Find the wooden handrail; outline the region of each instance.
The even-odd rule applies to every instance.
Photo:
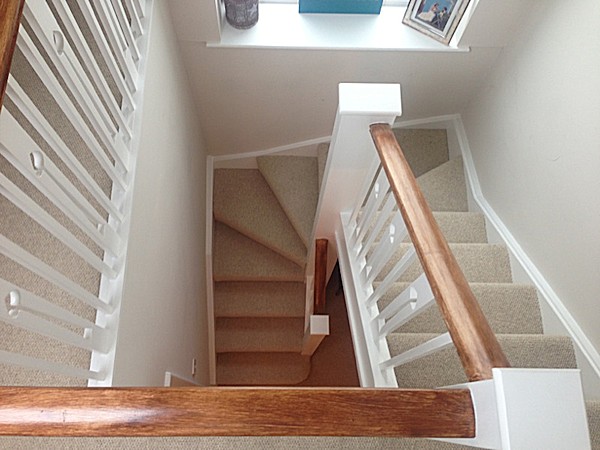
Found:
[[[373,436],[400,437],[473,437],[475,433],[475,421],[470,392],[466,390],[404,390],[396,389],[328,388],[119,388],[97,389],[2,387],[0,391],[0,435],[63,436]]]
[[[314,285],[314,314],[324,314],[326,307],[326,296],[327,274],[328,241],[327,239],[326,239],[317,239],[315,243],[315,262]]]
[[[394,135],[389,124],[375,124],[370,126],[371,134],[413,243],[428,280],[460,358],[469,381],[492,379],[492,367],[511,367],[481,309],[469,285],[434,218],[431,210],[425,199]]]
[[[0,0],[0,93],[0,109],[1,109],[13,55],[25,0]]]

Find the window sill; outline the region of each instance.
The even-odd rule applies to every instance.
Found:
[[[400,6],[384,6],[380,15],[298,14],[298,4],[261,3],[259,9],[259,22],[250,30],[238,30],[225,23],[222,28],[220,42],[208,42],[207,47],[238,48],[248,47],[255,48],[303,49],[415,51],[456,52],[467,52],[468,48],[447,47],[402,24],[405,8]]]

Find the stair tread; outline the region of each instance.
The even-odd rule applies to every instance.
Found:
[[[472,243],[450,243],[449,246],[465,276],[469,282],[508,283],[512,282],[512,276],[508,254],[505,246],[498,244]],[[408,243],[401,243],[398,250],[392,257],[384,267],[378,276],[376,281],[382,281],[386,275],[409,249],[413,245]],[[419,262],[417,261],[408,268],[404,274],[400,277],[399,281],[414,281],[423,271]]]
[[[395,128],[393,131],[405,157],[409,164],[416,178],[427,172],[441,165],[449,160],[449,153],[447,141],[447,133],[445,129],[415,129]]]
[[[532,368],[577,368],[574,350],[570,338],[561,336],[518,334],[498,334],[497,338],[509,361],[513,367]],[[399,383],[399,387],[408,388],[431,388],[451,385],[465,382],[466,378],[455,348],[452,347],[422,358],[394,369]],[[387,339],[391,357],[395,356],[438,335],[434,333],[392,333]]]
[[[302,348],[304,318],[260,318],[254,317],[230,318],[221,317],[216,319],[215,327],[216,347],[218,353],[231,352],[301,352]]]
[[[305,288],[303,283],[297,282],[217,282],[214,287],[215,317],[304,317],[305,301]]]
[[[215,171],[214,180],[214,218],[300,265],[304,265],[306,258],[306,247],[298,235],[269,186],[259,171],[254,169],[219,169]]]
[[[260,171],[271,188],[294,228],[307,247],[312,233],[319,191],[318,170],[318,162],[316,157],[294,156],[263,156],[256,159]]]
[[[468,202],[462,158],[457,158],[449,161],[418,177],[417,181],[430,207],[434,211],[468,211]]]
[[[537,292],[533,286],[529,285],[506,283],[470,283],[470,286],[494,332],[500,334],[543,334],[543,327]],[[396,331],[402,333],[417,333],[421,332],[430,333],[445,333],[447,329],[437,305],[433,304],[419,315],[401,327]],[[395,297],[409,287],[409,282],[395,283],[382,299],[378,301],[378,306],[381,311],[392,302]]]
[[[217,385],[235,385],[239,386],[258,385],[295,385],[303,381],[308,377],[310,370],[310,358],[302,356],[298,353],[222,353],[217,355]]]
[[[226,225],[216,221],[213,232],[214,241],[213,260],[213,281],[303,281],[304,277],[303,268],[266,247],[234,230]]]

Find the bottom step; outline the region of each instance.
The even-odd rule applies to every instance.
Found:
[[[222,353],[217,355],[217,385],[235,385],[239,386],[250,385],[272,385],[287,386],[295,385],[303,381],[308,377],[310,370],[310,358],[302,356],[298,353],[274,352],[270,353]]]

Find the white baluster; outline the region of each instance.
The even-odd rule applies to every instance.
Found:
[[[383,281],[382,281],[368,298],[366,303],[368,307],[372,307],[391,286],[408,268],[416,259],[416,251],[412,246],[403,256],[394,267],[386,276]]]
[[[125,80],[129,88],[132,93],[137,91],[137,84],[138,74],[130,54],[125,44],[125,40],[120,35],[120,30],[117,23],[114,22],[111,16],[109,7],[104,0],[93,0],[94,6],[99,19],[104,28],[105,34],[109,41],[119,65],[121,71],[124,75]]]
[[[373,181],[378,175],[381,168],[380,161],[376,160],[369,169],[362,186],[357,197],[357,201],[352,211],[348,224],[352,224],[357,222],[358,216],[365,203],[367,202],[373,183]]]
[[[0,154],[6,159],[26,178],[63,212],[83,231],[103,249],[109,251],[115,256],[119,256],[123,250],[121,240],[116,233],[95,210],[68,181],[64,181],[65,177],[58,171],[50,160],[40,158],[43,154],[14,118],[7,110],[3,109],[0,115],[0,134],[2,141],[0,148]],[[66,184],[64,188],[58,185],[51,176],[47,176],[47,168],[51,169],[56,179],[59,175]],[[88,204],[89,208],[85,207],[87,214],[81,209],[81,205],[73,201],[74,196],[83,204]],[[27,148],[36,149],[30,154],[18,150]],[[30,160],[30,155],[35,156],[34,161]],[[95,218],[94,222],[90,221],[90,216]],[[36,165],[32,169],[32,162]],[[70,190],[69,195],[65,192]]]
[[[31,369],[47,372],[52,372],[57,374],[76,378],[85,379],[101,380],[105,379],[105,374],[89,370],[76,367],[68,366],[58,363],[9,352],[0,350],[0,362],[6,364],[15,365]]]
[[[120,0],[111,0],[112,6],[114,13],[114,17],[119,23],[127,45],[131,52],[132,56],[135,61],[139,61],[141,55],[130,26],[127,20],[126,13]]]
[[[67,323],[73,324],[74,321],[68,320],[73,314],[54,305],[26,291],[15,287],[8,291],[5,291],[3,284],[4,280],[0,280],[1,293],[8,292],[4,307],[0,306],[0,320],[6,323],[59,341],[69,345],[92,351],[94,350],[106,353],[111,343],[104,337],[105,331],[91,323],[89,327],[85,327],[85,332],[81,335],[65,328],[39,315],[42,311],[37,310],[34,303],[46,302],[46,307],[40,309],[52,310],[53,314],[42,313],[63,322],[63,317],[67,318]]]
[[[117,272],[71,234],[68,230],[23,192],[7,178],[2,174],[0,174],[0,193],[12,202],[63,243],[92,267],[111,278],[117,277]]]
[[[131,24],[134,36],[139,37],[143,35],[143,27],[137,10],[133,4],[133,0],[126,0],[127,11],[131,19]]]
[[[373,226],[371,231],[365,241],[361,245],[360,251],[358,252],[357,259],[360,260],[366,257],[366,256],[371,250],[373,245],[380,234],[386,222],[390,217],[396,205],[395,199],[391,192],[388,192],[384,205],[379,214]]]
[[[373,186],[369,200],[363,210],[364,211],[361,215],[358,221],[356,242],[359,246],[371,226],[384,199],[386,198],[389,191],[389,183],[384,172],[381,170],[379,175]]]
[[[109,199],[96,182],[70,150],[47,121],[31,100],[25,93],[14,78],[10,77],[6,90],[6,95],[33,126],[40,135],[50,146],[61,159],[66,166],[76,175],[78,179],[93,196],[104,209],[108,213],[112,214],[120,223],[123,219],[123,215],[114,203]]]
[[[111,74],[112,78],[120,92],[130,112],[134,111],[135,105],[132,95],[133,90],[130,90],[122,74],[118,64],[112,52],[96,16],[90,3],[87,1],[83,2],[79,2],[79,6],[91,32],[95,39],[99,50]]]
[[[74,297],[86,304],[96,309],[109,313],[114,309],[114,305],[105,303],[96,296],[92,294],[70,279],[66,277],[59,272],[30,253],[26,251],[5,237],[0,234],[0,251],[5,255],[29,270],[56,285]]]
[[[386,369],[400,366],[442,350],[454,345],[449,333],[445,333],[405,352],[385,361],[380,364],[380,369]]]
[[[113,182],[117,184],[124,191],[127,185],[125,175],[119,173],[95,138],[85,122],[56,78],[48,67],[42,56],[25,30],[25,27],[20,27],[17,43],[19,48],[23,53],[44,84],[45,84],[59,106],[94,155],[96,159]]]
[[[433,303],[435,299],[424,273],[389,305],[380,314],[375,320],[379,323],[391,316],[391,318],[380,328],[380,337],[385,337],[396,330],[403,325],[416,316]]]
[[[130,140],[132,136],[131,128],[121,110],[121,106],[113,94],[87,42],[75,20],[68,4],[62,0],[50,0],[55,8],[67,32],[71,37],[74,44],[78,52],[82,59],[84,66],[88,68],[88,71],[104,102],[110,111],[112,117],[116,121],[123,136],[126,141]],[[124,97],[131,110],[132,110],[132,100]]]

